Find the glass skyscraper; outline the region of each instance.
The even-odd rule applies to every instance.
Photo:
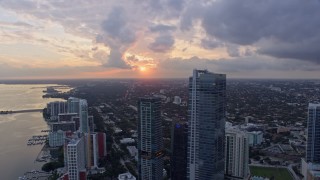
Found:
[[[145,97],[139,99],[138,106],[138,113],[139,117],[138,124],[138,158],[139,180],[163,180],[163,160],[162,158],[164,154],[163,147],[162,125],[160,109],[161,103],[161,99],[152,97]]]
[[[80,124],[80,132],[88,133],[89,131],[88,109],[88,105],[86,100],[82,99],[80,99],[79,106],[80,112],[79,110]]]
[[[173,123],[171,138],[171,167],[171,180],[185,180],[187,176],[187,158],[186,160],[187,154],[188,133],[188,127],[186,123],[182,122],[176,122],[178,123]]]
[[[307,136],[307,144],[306,161],[308,162],[315,163],[319,164],[320,162],[320,104],[317,104],[309,103],[308,110],[308,116],[307,131],[308,129]]]
[[[89,121],[91,118],[91,120],[93,124],[93,120],[91,116],[90,118],[88,115],[88,105],[87,100],[83,99],[76,98],[74,97],[70,97],[67,102],[68,106],[68,112],[71,113],[76,113],[79,117],[79,128],[80,132],[87,133],[89,132]]]
[[[188,162],[187,169],[187,178],[191,180],[199,180],[208,179],[220,180],[224,179],[224,162],[225,154],[224,150],[225,144],[225,124],[226,102],[226,74],[217,74],[209,72],[206,70],[193,70],[193,76],[189,78],[189,102],[188,138],[188,149],[187,158]]]

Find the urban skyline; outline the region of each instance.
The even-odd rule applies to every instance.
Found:
[[[41,131],[49,134],[34,136],[28,140],[27,147],[45,144],[35,161],[40,162],[46,162],[42,167],[42,171],[25,172],[25,176],[39,176],[45,173],[49,177],[79,180],[86,178],[95,180],[106,178],[131,179],[170,179],[174,180],[187,179],[247,179],[272,178],[285,180],[298,179],[310,180],[319,176],[318,147],[319,99],[320,81],[249,80],[234,80],[226,81],[226,75],[214,73],[207,70],[194,69],[189,81],[183,80],[160,80],[156,81],[134,80],[112,80],[80,82],[70,82],[75,83],[69,91],[58,91],[59,88],[64,89],[64,85],[47,86],[45,90],[41,90],[44,98],[56,97],[61,99],[49,102],[43,112],[43,116],[50,129]],[[1,111],[2,118],[14,113],[25,113],[29,111]],[[10,88],[23,85],[4,85]],[[34,87],[25,92],[29,93]]]

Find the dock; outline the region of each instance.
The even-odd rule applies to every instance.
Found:
[[[4,115],[18,113],[26,113],[37,112],[41,112],[44,110],[42,109],[28,109],[24,110],[17,110],[11,111],[13,110],[5,111],[0,111],[0,115]]]

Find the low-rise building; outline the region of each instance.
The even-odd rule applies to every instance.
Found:
[[[119,174],[118,176],[118,180],[136,180],[136,179],[131,173],[127,172],[128,173]]]
[[[131,156],[132,157],[136,157],[134,156],[138,155],[138,151],[136,147],[134,146],[127,146],[127,148]]]
[[[263,133],[260,131],[253,131],[251,132],[247,132],[249,145],[251,146],[260,145],[263,141]]]
[[[130,138],[124,138],[120,140],[120,143],[123,144],[133,143],[136,141],[134,139]]]

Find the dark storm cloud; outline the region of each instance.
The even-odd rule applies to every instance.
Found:
[[[218,0],[207,7],[202,19],[202,25],[205,29],[206,33],[223,41],[229,42],[241,45],[256,45],[260,48],[259,53],[276,57],[309,60],[315,62],[320,63],[320,20],[320,1],[316,0],[303,1],[299,0],[270,0],[266,1],[248,0]],[[258,44],[264,39],[264,44]]]
[[[154,41],[154,42],[149,45],[149,49],[150,49],[155,52],[162,53],[168,52],[168,51],[172,49],[173,46],[175,41],[172,35],[159,35]]]

